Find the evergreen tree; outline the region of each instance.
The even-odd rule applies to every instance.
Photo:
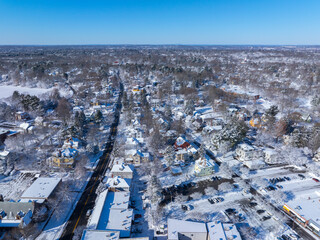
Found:
[[[95,113],[94,119],[96,120],[94,121],[98,123],[101,122],[101,121],[103,117],[103,116],[100,110],[99,110]]]

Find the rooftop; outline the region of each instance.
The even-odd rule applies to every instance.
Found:
[[[111,172],[111,173],[114,172],[125,172],[129,173],[133,172],[132,167],[128,165],[122,164],[115,164],[117,165],[113,165]]]
[[[42,203],[47,199],[57,186],[61,180],[61,178],[37,178],[33,183],[26,191],[22,194],[21,199],[26,199],[31,201],[35,201],[39,203]]]
[[[85,229],[83,232],[83,234],[81,240],[101,240],[99,239],[104,240],[118,240],[120,236],[120,233],[117,231],[111,231],[97,230],[93,230]]]
[[[213,222],[209,222],[211,223],[207,223],[207,226],[209,235],[209,239],[212,240],[218,239],[221,240],[236,239],[241,240],[241,237],[235,225],[233,224],[228,223],[224,223],[218,222],[219,223]]]
[[[188,221],[172,219],[168,219],[168,239],[172,240],[173,239],[179,240],[178,239],[178,233],[191,233],[189,232],[198,233],[206,233],[207,231],[207,229],[205,223],[201,223]]]

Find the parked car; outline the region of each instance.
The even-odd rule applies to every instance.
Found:
[[[320,182],[317,178],[312,178],[314,181],[319,182]]]
[[[90,210],[87,210],[86,215],[86,217],[89,217],[92,213],[92,209],[88,209]]]

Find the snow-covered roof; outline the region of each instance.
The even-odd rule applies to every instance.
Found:
[[[0,151],[0,157],[5,157],[9,155],[9,151],[3,150],[5,151]]]
[[[168,219],[168,239],[171,240],[178,240],[178,233],[207,233],[207,231],[205,223],[202,223],[187,221],[172,219]]]
[[[120,236],[121,238],[130,236],[132,217],[133,219],[133,210],[131,209],[116,209],[104,208],[100,218],[99,221],[97,228],[99,230],[105,230],[120,231]]]
[[[64,149],[61,153],[61,155],[64,157],[74,157],[78,154],[78,150],[77,150],[73,148],[68,148]]]
[[[182,172],[182,171],[181,167],[175,166],[177,167],[171,167],[171,170],[172,174],[181,174]]]
[[[299,195],[294,193],[296,195],[295,198],[287,202],[286,205],[291,208],[294,212],[298,213],[301,216],[307,221],[309,220],[313,220],[314,224],[317,224],[320,229],[320,226],[320,196],[320,191],[307,191],[302,194]]]
[[[23,221],[25,226],[26,225],[31,221],[32,214],[34,210],[34,204],[32,203],[11,202],[10,202],[0,202],[0,214],[2,218],[1,220],[0,218],[0,227],[18,227]],[[19,215],[20,219],[16,218],[17,215]]]
[[[210,222],[208,223],[207,224],[208,232],[209,236],[209,240],[214,240],[218,239],[221,240],[225,240],[232,239],[241,240],[241,237],[235,225],[234,224]]]
[[[112,209],[127,209],[129,204],[130,193],[128,192],[108,192],[104,205]]]
[[[87,229],[96,229],[98,225],[99,220],[103,209],[104,205],[108,192],[108,190],[106,190],[104,191],[98,195],[93,211],[88,221],[87,227],[89,228]]]
[[[113,188],[119,188],[126,189],[130,187],[131,181],[130,179],[125,179],[117,176],[113,178],[108,178],[107,183],[106,183],[108,187]]]
[[[61,178],[37,178],[33,183],[26,191],[22,194],[21,199],[24,199],[38,202],[39,203],[43,203],[50,195],[54,190],[61,180]]]
[[[239,148],[245,151],[253,151],[254,149],[254,147],[246,143],[241,143],[243,144],[239,144],[238,147]]]
[[[118,240],[120,237],[120,232],[118,231],[113,231],[97,230],[93,230],[85,229],[83,232],[83,234],[81,240]]]
[[[265,166],[265,162],[263,160],[259,159],[255,160],[249,161],[245,161],[244,163],[248,168],[253,169],[258,169],[264,166]]]
[[[185,142],[185,141],[182,137],[178,137],[176,141],[176,144],[179,146],[183,145]]]
[[[126,164],[122,164],[124,163],[120,164],[117,164],[113,165],[112,170],[111,168],[111,173],[117,172],[116,173],[120,172],[131,173],[133,172],[132,168],[133,167]]]

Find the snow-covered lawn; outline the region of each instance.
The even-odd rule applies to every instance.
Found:
[[[25,94],[25,93],[38,96],[49,92],[53,90],[53,88],[46,89],[42,88],[34,88],[18,86],[8,85],[4,85],[0,86],[0,99],[3,98],[11,97],[14,91],[18,91],[21,95],[21,93]]]

